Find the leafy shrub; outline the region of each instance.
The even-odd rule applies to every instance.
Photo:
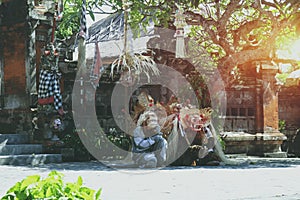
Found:
[[[87,133],[83,130],[79,130],[75,128],[71,130],[73,131],[71,132],[66,134],[62,139],[65,145],[65,147],[74,148],[76,156],[82,154],[89,154],[88,150],[86,148],[82,142],[80,138],[79,134],[85,134]]]
[[[285,131],[286,127],[286,123],[285,120],[279,120],[279,131],[281,132]]]
[[[83,186],[83,182],[82,177],[79,176],[77,182],[73,183],[64,183],[62,179],[64,175],[56,171],[51,171],[46,179],[41,179],[40,175],[35,175],[29,176],[21,181],[16,183],[13,187],[9,189],[5,195],[0,200],[22,200],[43,199],[52,200],[56,199],[63,200],[82,200],[80,199],[89,200],[100,200],[101,188],[96,192],[92,189]]]
[[[221,146],[223,151],[225,151],[226,145],[225,140],[224,142],[223,136],[222,138],[219,134],[217,137],[218,141],[219,142]]]

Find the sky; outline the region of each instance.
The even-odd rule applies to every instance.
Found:
[[[94,13],[95,17],[95,18],[94,22],[91,17],[89,16],[91,15],[87,15],[87,27],[89,27],[94,23],[95,23],[100,20],[108,16],[108,14],[100,14]],[[100,7],[105,11],[109,12],[111,11],[110,7],[105,6],[107,7],[102,6],[104,7]],[[96,9],[93,11],[97,12],[98,10]]]

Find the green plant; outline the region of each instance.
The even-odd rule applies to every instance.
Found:
[[[80,129],[73,128],[72,131],[68,132],[62,139],[65,145],[65,147],[72,148],[73,148],[75,152],[75,156],[86,155],[90,153],[88,151],[82,142],[80,137],[79,134],[86,134],[86,131],[83,129],[80,130]]]
[[[47,178],[41,179],[40,175],[35,175],[29,176],[21,181],[16,183],[13,187],[9,189],[5,195],[0,200],[21,200],[42,199],[46,199],[73,200],[82,200],[80,199],[89,200],[100,200],[101,188],[97,192],[94,190],[83,186],[83,181],[80,175],[75,183],[64,183],[62,179],[64,175],[56,171],[51,171]]]
[[[217,139],[221,146],[223,151],[225,150],[226,146],[225,142],[223,138],[223,136],[222,138],[219,134],[217,137]]]
[[[80,149],[83,149],[84,147],[80,139],[79,135],[80,131],[78,131],[75,127],[72,131],[72,132],[66,134],[62,139],[64,142],[66,147],[76,147]]]
[[[286,123],[285,120],[279,120],[279,130],[280,132],[284,131],[286,127]]]
[[[115,145],[120,148],[124,150],[129,150],[131,144],[130,139],[129,137],[123,134],[116,135],[108,134],[107,137],[109,140],[110,141]]]

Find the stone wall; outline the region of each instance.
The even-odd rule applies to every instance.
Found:
[[[30,107],[36,105],[36,100],[38,85],[38,76],[41,54],[41,50],[50,39],[51,30],[53,23],[52,18],[46,15],[47,10],[55,16],[51,8],[40,4],[50,5],[54,6],[54,0],[44,1],[4,0],[0,5],[0,80],[0,133],[4,132],[29,131],[31,124],[31,112]],[[11,123],[15,124],[12,127]]]
[[[288,151],[288,152],[299,156],[300,154],[300,142],[299,138],[300,134],[299,135],[300,121],[300,93],[299,86],[293,86],[289,87],[282,87],[279,93],[279,119],[283,122],[284,130],[281,131],[287,136],[287,140],[283,145],[282,147],[284,151]]]
[[[279,118],[283,123],[284,121],[284,130],[281,131],[286,135],[288,139],[287,140],[283,147],[284,149],[288,150],[293,153],[295,149],[297,149],[300,144],[299,140],[296,141],[297,132],[299,136],[300,122],[300,85],[294,85],[296,86],[286,87],[282,87],[279,93]],[[298,150],[298,154],[300,155],[300,150]]]
[[[0,94],[0,133],[11,133],[27,131],[28,132],[31,128],[31,112],[30,107],[32,104],[30,94],[31,92],[36,91],[35,77],[31,76],[35,74],[35,31],[31,30],[30,23],[33,21],[29,21],[28,13],[29,9],[28,5],[29,1],[19,0],[5,0],[0,6],[0,73],[1,71],[0,79],[1,83]],[[31,24],[33,26],[36,24]]]
[[[299,86],[294,86],[292,87],[282,87],[279,93],[279,119],[285,121],[287,131],[288,130],[294,130],[300,128],[300,91]]]
[[[255,104],[256,106],[255,90],[251,89],[245,89],[241,90],[228,90],[227,93],[227,110],[225,122],[224,127],[224,131],[232,131],[254,133],[256,132],[255,115],[256,111]]]
[[[28,109],[6,109],[4,110],[0,110],[0,134],[4,134],[21,133],[28,132],[30,129],[31,131],[31,120],[30,110]]]
[[[257,89],[261,85],[257,82],[261,75],[258,73],[252,65],[240,66],[240,78],[234,81],[231,85],[227,85],[226,89],[227,101],[226,115],[224,127],[224,132],[236,132],[257,133],[259,125],[256,120],[259,110],[260,105],[261,107],[259,96]]]
[[[3,63],[4,82],[5,82],[3,90],[4,94],[8,95],[17,94],[25,94],[26,83],[25,60],[26,50],[25,45],[26,37],[26,33],[24,33],[26,29],[26,25],[22,23],[23,24],[17,24],[13,27],[1,27],[1,32],[5,34],[2,38],[3,50]]]
[[[259,63],[256,67],[254,63],[240,68],[240,82],[235,81],[230,87],[227,87],[227,115],[225,120],[224,135],[226,136],[224,139],[226,148],[224,153],[245,153],[249,155],[283,157],[287,156],[285,152],[281,152],[281,144],[288,138],[278,130],[278,122],[279,118],[278,107],[278,88],[276,84],[275,75],[277,73],[278,69],[270,63]]]
[[[25,23],[20,23],[12,26],[1,26],[1,31],[0,45],[2,49],[2,52],[0,56],[2,56],[0,65],[2,73],[1,95],[0,96],[1,102],[0,107],[1,111],[0,116],[0,133],[10,133],[26,131],[30,129],[30,118],[29,97],[26,88],[26,56],[27,24]]]

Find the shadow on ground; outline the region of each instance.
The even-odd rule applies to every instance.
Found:
[[[150,170],[197,170],[202,168],[205,169],[246,169],[269,168],[287,168],[294,167],[300,164],[300,158],[294,159],[269,159],[265,158],[263,159],[246,159],[238,165],[230,165],[208,166],[169,166],[161,168],[149,169]],[[41,170],[45,169],[46,170],[71,170],[78,171],[82,170],[101,171],[106,171],[129,170],[144,170],[146,169],[141,169],[135,166],[131,163],[127,164],[120,161],[115,162],[113,161],[104,163],[97,161],[91,161],[87,162],[72,162],[58,163],[48,164],[36,166],[27,166],[30,168],[38,168]]]

